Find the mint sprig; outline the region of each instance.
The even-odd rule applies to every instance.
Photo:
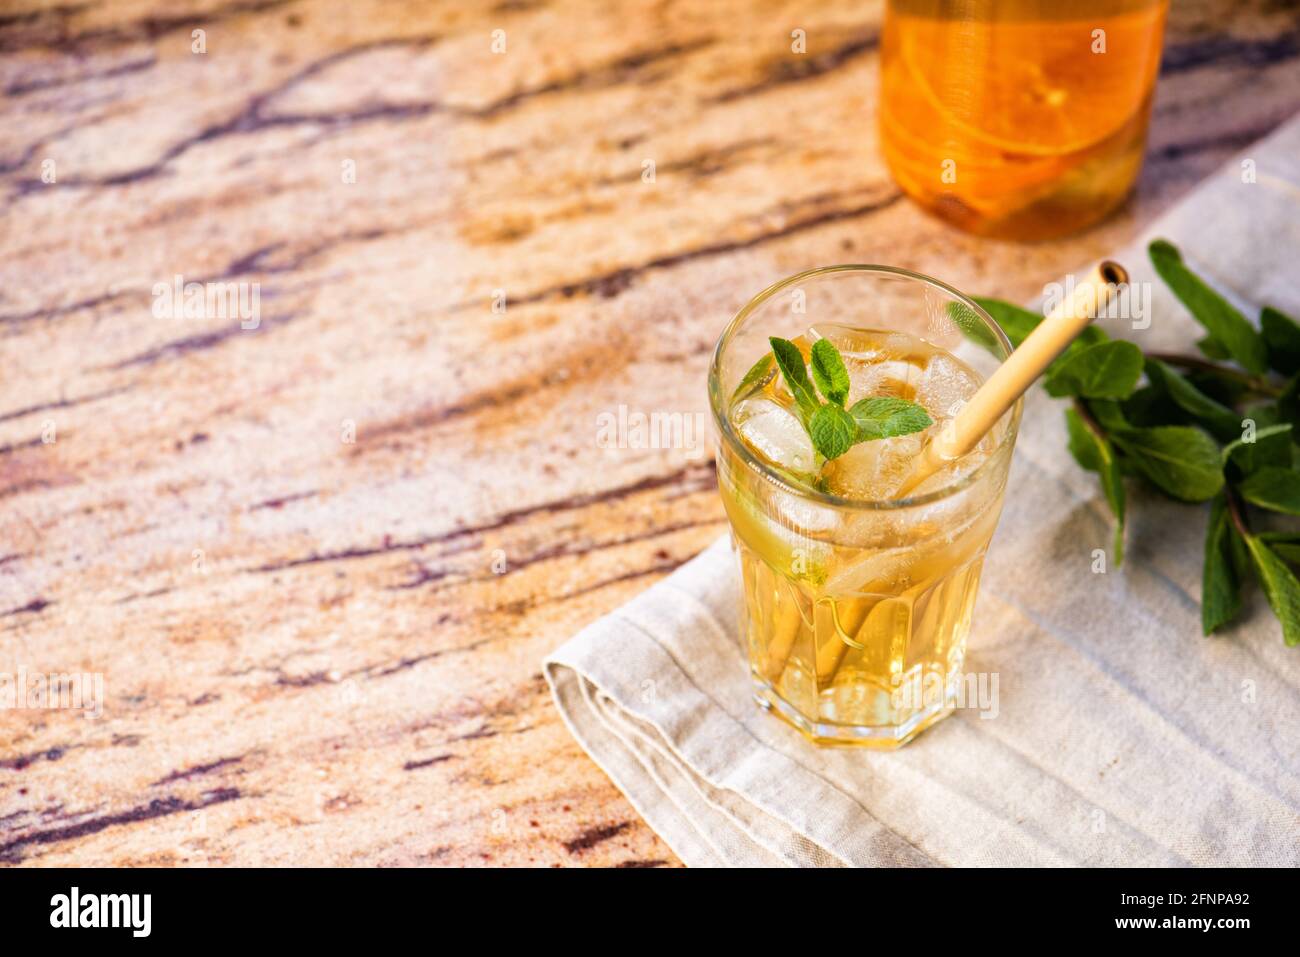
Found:
[[[811,349],[811,379],[801,351],[793,342],[772,336],[769,341],[778,368],[796,402],[796,410],[819,456],[826,460],[832,460],[846,453],[855,444],[918,432],[930,426],[933,422],[923,407],[915,403],[892,397],[871,397],[860,400],[851,409],[845,410],[850,384],[847,370],[838,349],[828,339],[819,339]],[[818,398],[817,391],[828,401],[823,402]]]
[[[1211,502],[1205,540],[1202,591],[1202,628],[1207,636],[1228,624],[1242,612],[1242,591],[1254,578],[1280,622],[1286,644],[1300,644],[1300,536],[1294,531],[1252,531],[1252,508],[1265,516],[1300,516],[1300,322],[1274,308],[1265,307],[1257,329],[1238,309],[1187,266],[1180,251],[1166,240],[1155,240],[1147,250],[1158,274],[1208,334],[1196,343],[1200,356],[1143,352],[1134,343],[1112,339],[1092,325],[1050,367],[1044,381],[1049,394],[1072,402],[1066,412],[1069,450],[1081,467],[1099,473],[1105,498],[1116,518],[1114,561],[1121,562],[1126,508],[1124,478],[1137,477],[1170,498],[1185,502]],[[997,300],[976,300],[1018,346],[1042,319],[1034,312]],[[964,315],[952,315],[954,323],[980,345],[979,323]]]

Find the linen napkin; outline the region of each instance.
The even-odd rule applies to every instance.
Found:
[[[725,538],[558,649],[544,664],[559,710],[574,736],[681,859],[690,865],[1300,865],[1300,648],[1288,649],[1257,588],[1238,625],[1221,634],[1202,638],[1198,613],[1206,509],[1172,503],[1130,485],[1130,523],[1124,567],[1095,570],[1094,549],[1108,549],[1111,521],[1095,475],[1081,471],[1067,453],[1062,406],[1035,388],[1028,397],[1000,525],[990,547],[974,617],[965,670],[998,676],[997,709],[960,709],[895,753],[817,748],[755,705],[738,626],[738,567]],[[1148,329],[1124,319],[1102,323],[1147,349],[1189,352],[1203,332],[1155,276],[1144,249],[1150,237],[1169,237],[1199,272],[1237,299],[1252,319],[1264,303],[1300,316],[1300,119],[1294,119],[1212,175],[1118,258],[1154,294]]]

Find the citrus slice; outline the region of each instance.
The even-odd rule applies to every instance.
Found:
[[[1142,106],[1153,81],[1158,64],[1165,4],[1157,4],[1146,10],[1093,20],[957,21],[899,15],[896,29],[907,81],[939,116],[942,123],[976,141],[1012,153],[1036,156],[1058,156],[1084,150],[1101,142],[1120,130]],[[1097,29],[1104,30],[1105,52],[1093,52]]]

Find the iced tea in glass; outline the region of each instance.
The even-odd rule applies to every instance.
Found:
[[[888,0],[881,45],[880,139],[890,171],[904,191],[933,212],[969,232],[1024,241],[1062,235],[1097,222],[1120,204],[1132,187],[1141,167],[1169,0]]]
[[[967,636],[983,559],[998,519],[1020,412],[1019,402],[976,447],[899,498],[916,456],[1012,349],[1002,331],[974,302],[940,282],[904,270],[875,266],[835,266],[795,275],[758,294],[732,321],[717,344],[709,379],[711,405],[718,436],[718,480],[740,568],[742,628],[757,699],[817,743],[897,747],[952,710],[961,683]],[[807,359],[816,339],[829,338],[842,356],[850,378],[848,405],[870,396],[893,396],[923,405],[933,422],[925,431],[860,443],[830,462],[817,455],[779,370],[747,376],[768,350],[770,335],[793,340]]]

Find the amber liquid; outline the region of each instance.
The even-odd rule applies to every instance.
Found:
[[[848,511],[818,529],[805,527],[811,518],[796,496],[782,494],[752,476],[724,447],[719,456],[719,481],[743,575],[742,627],[755,680],[765,691],[764,702],[817,742],[895,748],[951,709],[949,697],[962,678],[965,648],[984,555],[1000,514],[1004,472],[976,479],[962,492],[934,505],[880,513]],[[860,332],[858,342],[884,345],[864,361],[845,349],[851,381],[872,384],[871,392],[929,404],[925,370],[938,361],[965,372],[949,386],[970,395],[978,385],[979,376],[944,350],[907,335]],[[870,460],[848,455],[823,467],[819,481],[829,491],[847,495],[855,477],[837,476],[837,468],[869,467]],[[774,375],[747,394],[749,399],[786,406],[793,402],[779,379]],[[883,480],[893,489],[897,481],[887,468],[866,478],[862,488]],[[974,469],[995,443],[991,441],[961,464]],[[929,410],[938,422],[953,411],[946,398]],[[873,366],[890,374],[873,377]],[[795,343],[808,350],[802,336]]]
[[[888,164],[900,187],[928,209],[965,230],[982,235],[1023,240],[1056,237],[1092,225],[1119,205],[1133,186],[1140,169],[1168,5],[1167,0],[889,0],[882,40],[881,144]]]
[[[837,737],[833,743],[861,743],[887,747],[902,743],[945,712],[932,697],[934,686],[951,695],[962,677],[966,641],[984,553],[997,519],[998,506],[991,508],[986,518],[948,546],[917,553],[907,568],[892,571],[887,577],[848,583],[829,594],[796,575],[773,568],[761,553],[736,536],[744,586],[745,626],[752,664],[759,679],[770,683],[777,696],[809,721],[802,727],[845,726],[900,729],[897,738],[847,742]],[[831,736],[811,735],[825,744]]]

